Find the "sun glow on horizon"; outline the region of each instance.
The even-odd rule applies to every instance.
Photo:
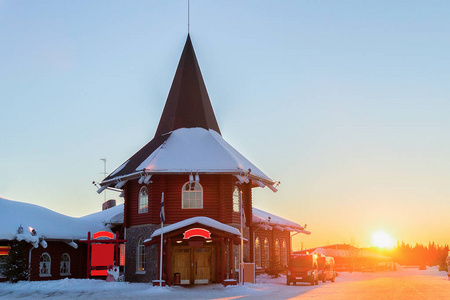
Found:
[[[376,247],[383,248],[393,248],[395,245],[395,240],[390,235],[383,231],[377,231],[372,234],[372,245]]]

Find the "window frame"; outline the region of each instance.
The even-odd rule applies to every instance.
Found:
[[[275,260],[275,265],[280,265],[281,257],[281,248],[279,239],[277,238],[274,243]]]
[[[203,209],[203,189],[202,185],[198,182],[194,181],[189,181],[185,183],[184,183],[182,187],[181,194],[182,192],[181,199],[181,208],[184,209]],[[185,207],[185,198],[188,194],[190,199],[186,199],[187,203],[189,203],[189,207]],[[200,207],[195,206],[198,200],[199,202],[200,200]],[[200,199],[195,198],[199,193],[200,195]],[[185,190],[185,189],[189,184],[189,190]],[[192,202],[193,202],[195,207],[191,207]],[[191,196],[192,194],[194,195],[194,199],[193,200]],[[192,191],[192,184],[194,184],[194,188]],[[196,188],[198,187],[199,189]]]
[[[256,237],[255,240],[255,267],[258,268],[262,268],[262,260],[261,243],[261,239],[258,237]]]
[[[49,253],[47,252],[45,252],[41,254],[39,262],[39,276],[42,277],[51,277],[51,257]],[[48,263],[48,267],[46,267],[47,271],[48,272],[43,273],[42,271],[43,269],[43,265],[45,265],[45,263]],[[48,257],[48,261],[42,261],[43,257]]]
[[[137,249],[136,254],[136,274],[145,274],[146,272],[146,259],[147,259],[145,250],[144,239],[142,236],[141,238],[139,238],[136,249]]]
[[[69,254],[68,253],[64,253],[61,255],[60,264],[60,275],[63,276],[71,275],[71,259]],[[62,268],[63,262],[66,262],[69,264],[67,266],[66,264],[67,272],[62,273]],[[65,260],[63,261],[63,257],[67,256],[68,260]]]
[[[6,268],[7,260],[8,255],[1,255],[0,258],[0,278],[6,278],[5,274],[4,276],[3,273],[4,269]]]
[[[149,194],[148,189],[146,186],[142,186],[139,191],[138,198],[138,214],[148,213],[149,211]],[[143,191],[147,192],[146,193],[146,205],[144,205],[143,200],[144,200],[141,195],[143,194]]]
[[[266,239],[265,237],[264,242],[264,266],[262,267],[267,268],[269,268],[270,258],[270,243],[267,237]]]
[[[233,196],[232,194],[233,204],[233,212],[236,213],[240,213],[241,206],[240,201],[240,190],[238,186],[235,186],[233,190]],[[236,190],[237,192],[237,199],[235,198],[236,196]],[[237,211],[235,208],[237,204]]]
[[[283,264],[282,266],[285,267],[287,267],[288,262],[287,261],[288,256],[287,249],[287,244],[286,239],[283,239],[281,245],[281,260]]]

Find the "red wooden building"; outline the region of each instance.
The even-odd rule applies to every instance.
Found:
[[[40,206],[0,198],[0,282],[7,279],[1,274],[6,266],[6,259],[9,253],[9,245],[12,240],[25,241],[27,246],[27,258],[30,270],[29,280],[33,281],[62,279],[67,278],[86,278],[88,257],[86,244],[79,242],[87,238],[88,232],[107,231],[111,233],[122,230],[123,218],[123,205],[82,217],[75,218],[60,214]]]
[[[276,183],[225,141],[221,134],[201,73],[189,34],[154,138],[102,181],[99,193],[108,188],[124,189],[124,223],[126,243],[126,269],[125,280],[147,282],[158,279],[161,225],[160,212],[161,200],[163,193],[165,213],[163,249],[164,277],[168,283],[197,284],[220,282],[234,275],[239,255],[240,233],[240,194],[245,218],[244,237],[246,241],[244,249],[244,262],[256,262],[259,268],[267,267],[268,255],[278,253],[280,265],[284,256],[286,263],[291,251],[290,231],[308,233],[297,223],[275,222],[260,216],[255,218],[252,201],[252,189],[256,187],[267,187],[276,193]],[[190,237],[189,232],[202,233]]]

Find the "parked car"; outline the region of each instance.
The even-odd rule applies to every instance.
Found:
[[[287,272],[287,285],[289,285],[292,281],[294,285],[298,282],[307,282],[313,285],[317,285],[319,281],[318,260],[318,256],[315,254],[297,254],[291,256],[288,267]]]
[[[319,281],[320,279],[324,283],[328,280],[332,281],[330,282],[335,282],[335,279],[337,275],[336,271],[335,266],[334,258],[332,257],[324,256],[322,255],[318,257],[319,277]]]

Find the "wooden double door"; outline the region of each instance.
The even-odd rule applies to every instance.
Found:
[[[172,248],[172,269],[173,273],[180,273],[181,284],[207,284],[215,281],[215,264],[214,262],[215,250],[213,246],[196,247],[187,247],[182,246]]]

